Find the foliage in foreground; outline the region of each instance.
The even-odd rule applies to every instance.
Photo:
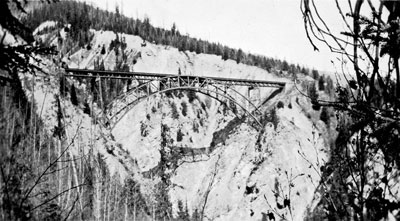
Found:
[[[379,220],[393,216],[399,220],[400,198],[397,191],[400,188],[398,184],[400,159],[400,85],[399,55],[400,49],[400,1],[383,1],[375,2],[358,0],[350,3],[352,7],[336,0],[337,13],[342,16],[345,29],[338,35],[332,33],[319,11],[317,2],[313,0],[302,0],[302,9],[307,36],[315,50],[319,50],[320,43],[328,47],[333,53],[337,53],[340,61],[342,76],[348,83],[337,88],[337,94],[338,98],[336,102],[330,102],[313,99],[316,106],[325,106],[332,107],[336,110],[339,124],[338,128],[339,132],[335,148],[330,151],[332,155],[330,161],[324,165],[312,164],[321,177],[319,188],[321,195],[318,207],[309,214],[309,219],[346,220]],[[322,114],[320,119],[327,119]]]

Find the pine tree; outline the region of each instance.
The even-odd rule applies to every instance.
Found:
[[[193,213],[191,218],[192,218],[193,221],[200,221],[200,215],[197,208],[196,208]]]
[[[285,71],[289,71],[290,66],[289,65],[287,61],[285,59],[282,63],[282,70]]]
[[[72,104],[76,106],[78,105],[78,100],[76,90],[74,85],[72,85],[71,90],[70,99]]]
[[[183,221],[190,221],[190,217],[188,213],[187,203],[184,209],[183,202],[180,200],[178,200],[178,213],[177,211],[178,216],[178,220]]]
[[[66,85],[66,80],[64,75],[63,74],[60,78],[60,93],[61,97],[65,97],[65,95],[68,91],[68,89]]]
[[[277,104],[277,108],[280,109],[280,108],[284,108],[284,103],[281,101],[280,100]]]
[[[183,100],[181,104],[182,108],[182,114],[183,116],[187,116],[187,112],[188,108],[186,102],[184,101]]]
[[[229,59],[229,48],[225,46],[223,50],[223,54],[222,59],[226,61],[227,60]]]
[[[242,60],[243,58],[243,51],[240,49],[239,49],[236,55],[236,61],[238,65]],[[264,58],[265,60],[265,57]]]
[[[277,115],[275,107],[271,109],[268,113],[266,111],[265,116],[265,120],[266,122],[270,122],[274,125],[274,129],[276,129],[279,122],[279,119]]]
[[[100,63],[99,68],[99,70],[104,71],[105,70],[105,66],[104,61],[103,59]]]
[[[329,117],[328,109],[324,106],[325,107],[322,107],[320,115],[320,120],[321,120],[327,125],[329,125],[330,120]]]
[[[156,185],[156,191],[155,195],[156,199],[155,211],[156,219],[159,220],[167,220],[173,217],[169,217],[172,213],[172,205],[168,193],[169,192],[170,176],[167,171],[167,167],[166,163],[168,162],[168,153],[167,149],[169,144],[170,146],[171,139],[168,134],[169,130],[167,125],[161,124],[161,146],[160,155],[161,153],[160,165],[159,163],[157,174],[161,179]]]
[[[186,51],[187,49],[187,44],[188,44],[186,39],[184,38],[180,40],[180,44],[179,49],[181,51]]]
[[[278,117],[276,113],[276,109],[274,108],[272,109],[271,109],[270,113],[270,117],[272,124],[273,122],[274,128],[276,131],[279,121]]]
[[[200,41],[196,41],[195,43],[196,45],[196,49],[195,50],[196,54],[199,54],[203,52],[202,47],[202,43]]]
[[[327,76],[326,79],[326,83],[325,92],[330,96],[332,96],[334,93],[334,84],[332,79],[330,78],[332,77]]]
[[[181,142],[183,139],[184,134],[182,133],[181,129],[178,129],[177,134],[176,142],[177,140],[177,142]]]
[[[189,101],[189,103],[192,103],[196,98],[197,100],[196,92],[192,90],[188,90],[187,92],[187,96]]]
[[[301,70],[302,73],[306,75],[309,75],[309,69],[303,66]]]
[[[318,99],[318,95],[314,81],[313,83],[312,81],[308,87],[308,95],[312,101],[316,101]]]
[[[296,69],[295,65],[291,64],[290,63],[288,73],[294,75],[296,71]]]
[[[177,33],[176,32],[177,28],[175,23],[174,22],[171,28],[171,32],[173,36]]]
[[[324,76],[321,75],[318,80],[318,87],[319,91],[324,91],[325,89],[325,80]]]
[[[173,119],[177,119],[179,118],[179,114],[177,110],[177,108],[174,102],[171,102],[170,106],[171,108],[171,115]]]
[[[313,69],[312,72],[312,78],[316,80],[319,78],[319,74],[318,70]]]
[[[188,47],[190,52],[195,52],[196,46],[196,44],[192,38],[189,38],[188,43]]]
[[[89,104],[86,102],[85,101],[84,108],[83,112],[86,114],[90,115],[91,114],[91,110]]]
[[[104,43],[101,50],[101,54],[103,55],[107,52],[106,51]]]

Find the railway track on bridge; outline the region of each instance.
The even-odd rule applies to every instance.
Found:
[[[169,77],[178,76],[178,75],[162,73],[136,72],[107,71],[94,70],[82,69],[70,69],[68,68],[64,70],[71,76],[90,78],[95,78],[99,77],[102,78],[125,79],[132,79],[149,81]],[[233,78],[213,77],[207,76],[183,75],[180,77],[192,80],[195,78],[201,78],[212,79],[215,84],[225,85],[230,86],[230,85],[241,86],[264,87],[284,88],[286,84],[285,82],[274,81],[256,80],[245,79]]]

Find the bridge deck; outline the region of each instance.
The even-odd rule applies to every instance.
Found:
[[[179,76],[177,75],[161,73],[134,72],[107,71],[94,70],[82,69],[65,69],[66,72],[71,73],[70,76],[83,77],[102,77],[107,78],[128,79],[132,79],[136,78],[140,80],[154,80],[163,78],[168,77]],[[260,87],[269,87],[284,88],[286,83],[285,82],[271,81],[255,80],[232,78],[212,77],[204,76],[200,76],[188,75],[182,76],[179,77],[188,78],[203,78],[212,79],[216,84],[227,85],[249,86]]]

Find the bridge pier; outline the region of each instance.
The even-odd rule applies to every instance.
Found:
[[[250,101],[251,97],[251,92],[254,88],[253,86],[249,86],[247,89],[247,100]],[[249,110],[251,110],[251,104],[249,101],[246,108]],[[246,118],[246,123],[249,123],[249,118]]]
[[[101,79],[98,75],[96,78],[96,81],[100,82],[99,83],[99,87],[100,101],[101,109],[105,108],[104,107],[102,92],[102,84]]]

